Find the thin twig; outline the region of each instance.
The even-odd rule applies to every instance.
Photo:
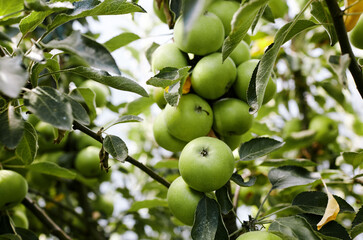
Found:
[[[33,213],[49,230],[50,228],[50,233],[57,237],[61,240],[72,240],[44,211],[35,203],[29,197],[25,197],[23,201],[22,200],[23,205]]]
[[[325,0],[333,20],[333,22],[337,35],[341,49],[342,55],[348,54],[351,61],[350,60],[349,70],[352,75],[357,88],[357,89],[363,99],[363,75],[362,70],[356,59],[351,47],[348,37],[343,18],[344,12],[340,8],[336,0]]]

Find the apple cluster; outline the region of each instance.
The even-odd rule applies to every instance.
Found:
[[[166,89],[158,88],[154,90],[154,99],[162,111],[156,118],[153,125],[154,138],[159,145],[165,149],[174,152],[181,152],[179,160],[179,169],[181,176],[172,183],[168,191],[168,199],[169,207],[176,218],[188,225],[193,225],[194,213],[198,203],[204,193],[212,192],[220,188],[228,182],[234,170],[234,159],[232,151],[240,145],[242,140],[242,135],[250,129],[253,123],[253,116],[249,114],[249,108],[246,94],[253,71],[258,63],[258,59],[251,59],[250,46],[245,41],[241,41],[227,59],[223,61],[221,50],[223,42],[231,30],[231,22],[233,15],[239,8],[239,3],[232,1],[216,1],[209,6],[206,12],[194,21],[187,33],[181,16],[178,18],[174,27],[174,41],[160,46],[153,52],[151,64],[152,71],[156,74],[167,67],[179,69],[191,65],[191,72],[185,82],[182,95],[177,106],[172,106],[166,103],[164,96]],[[271,78],[268,83],[263,102],[266,103],[273,98],[277,87]]]

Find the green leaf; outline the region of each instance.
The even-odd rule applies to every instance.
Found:
[[[124,115],[122,116],[106,128],[110,128],[112,126],[123,123],[136,122],[140,122],[144,120],[141,117],[133,115]]]
[[[33,87],[37,87],[38,85],[39,74],[45,69],[47,69],[51,72],[56,72],[60,70],[59,62],[57,60],[51,59],[47,59],[44,61],[35,63],[32,68],[31,71],[30,77],[30,81]],[[52,74],[54,80],[58,81],[60,74],[58,73],[54,73],[56,74]]]
[[[27,167],[30,171],[34,171],[40,173],[46,174],[62,178],[71,179],[75,179],[77,174],[74,172],[66,168],[60,167],[60,166],[53,162],[43,161],[39,162],[35,162]]]
[[[31,231],[30,230],[18,227],[16,227],[16,231],[17,235],[19,235],[20,236],[22,240],[39,240],[39,239],[36,234]]]
[[[78,102],[71,97],[65,94],[64,93],[64,97],[70,102],[72,110],[72,115],[74,120],[76,120],[82,124],[85,125],[89,125],[90,123],[90,119],[84,107]]]
[[[20,236],[13,234],[2,234],[4,235],[0,235],[0,240],[23,240]]]
[[[156,75],[148,80],[147,80],[146,84],[151,85],[157,87],[161,87],[165,89],[165,88],[174,84],[181,81],[181,80],[186,78],[189,74],[190,67],[189,66],[178,69],[170,67],[167,67],[163,69]]]
[[[120,75],[121,73],[114,59],[106,47],[91,38],[81,34],[79,31],[74,31],[71,35],[66,38],[62,40],[53,40],[47,43],[42,43],[42,47],[50,49],[59,49],[64,51],[68,53],[74,54],[82,58],[91,66],[95,68],[101,69],[114,74]]]
[[[227,37],[224,41],[222,48],[223,60],[225,60],[235,48],[243,39],[247,33],[258,13],[261,7],[267,4],[268,0],[253,0],[244,3],[237,11],[234,15],[231,24],[232,26],[231,31]]]
[[[66,99],[59,91],[53,88],[49,87],[38,87],[26,92],[24,96],[24,102],[25,106],[41,120],[51,124],[55,127],[62,130],[71,130],[73,120],[71,104]]]
[[[331,221],[327,223],[318,231],[317,230],[317,225],[321,219],[322,216],[310,214],[301,214],[300,216],[304,218],[312,227],[315,231],[316,234],[323,237],[323,239],[332,240],[339,240],[337,239],[346,240],[351,240],[351,239],[348,233],[344,227],[336,222],[337,221]]]
[[[14,13],[23,9],[23,0],[13,0],[10,4],[9,0],[0,0],[0,20],[2,16]],[[8,18],[12,17],[14,17],[14,15],[10,16]],[[3,20],[8,19],[6,18],[5,18],[1,20]]]
[[[363,223],[363,207],[361,207],[355,217],[352,223],[352,228],[358,225],[359,224]]]
[[[166,199],[160,199],[156,198],[152,200],[146,200],[133,202],[133,203],[128,212],[135,212],[141,209],[147,208],[148,209],[158,207],[167,207],[168,205]]]
[[[104,46],[111,52],[112,52],[136,40],[140,39],[141,38],[137,35],[133,33],[129,32],[124,32],[126,33],[122,33],[116,36],[104,43]]]
[[[148,97],[142,97],[127,103],[125,109],[122,113],[122,115],[137,115],[142,113],[150,109],[150,107],[154,102],[152,98]]]
[[[356,168],[361,165],[362,165],[363,161],[363,151],[361,152],[343,152],[342,154],[344,161],[345,162],[352,165],[355,169]]]
[[[145,54],[148,61],[151,66],[152,60],[152,55],[153,53],[160,45],[154,42],[153,42],[151,46],[147,49]]]
[[[3,111],[0,115],[0,143],[10,149],[14,149],[20,142],[22,138],[24,131],[24,122],[20,115],[13,106],[9,105],[7,111]]]
[[[48,11],[46,10],[60,11],[74,9],[74,7],[71,2],[67,1],[62,2],[56,1],[58,2],[46,2],[43,0],[25,0],[24,3],[27,9],[38,11]]]
[[[107,151],[110,155],[111,153],[112,157],[119,161],[124,162],[128,155],[128,149],[126,145],[122,139],[116,136],[112,135],[107,135],[104,140],[103,142],[103,146],[106,152]]]
[[[326,92],[326,93],[334,99],[335,99],[335,101],[343,107],[346,108],[345,102],[346,103],[345,99],[345,95],[343,93],[342,89],[344,85],[339,84],[336,80],[330,79],[326,79],[326,80],[319,82],[316,83],[317,86],[321,86]],[[340,79],[340,76],[338,76],[340,80],[340,81],[344,81],[344,79]],[[343,73],[346,78],[345,72],[341,72],[342,75]],[[341,69],[337,71],[344,71]],[[330,59],[332,57],[331,55]],[[337,70],[337,69],[335,70],[336,72]]]
[[[332,68],[338,77],[340,83],[342,83],[346,84],[347,82],[347,78],[346,71],[348,70],[351,60],[348,53],[340,56],[333,56],[333,55],[329,57],[329,63]]]
[[[38,26],[43,22],[46,17],[50,15],[53,11],[46,11],[44,12],[32,12],[27,16],[21,19],[23,20],[20,21],[19,28],[23,35],[23,38],[28,33],[34,31],[36,28]]]
[[[292,203],[293,206],[297,206],[298,207],[306,213],[309,213],[319,215],[324,215],[328,201],[328,197],[326,193],[322,192],[315,191],[313,192],[303,192],[298,194],[294,199]],[[344,212],[348,212],[353,213],[355,212],[353,208],[343,199],[338,196],[334,195],[333,195],[337,202],[338,202],[340,209],[339,213]]]
[[[91,89],[87,88],[77,88],[73,90],[72,91],[70,94],[71,97],[76,100],[76,101],[85,103],[88,109],[90,118],[93,119],[97,116],[96,111],[95,97],[96,97],[94,92]]]
[[[215,193],[216,197],[221,209],[221,211],[223,214],[227,214],[229,212],[233,209],[233,205],[229,195],[228,192],[228,190],[226,186],[223,186],[223,187],[217,190],[216,191]]]
[[[330,45],[333,46],[338,40],[331,15],[329,11],[323,4],[323,2],[319,1],[313,1],[312,4],[312,8],[311,13],[314,18],[321,24],[322,24],[324,28],[329,36],[330,40]]]
[[[255,176],[250,177],[249,181],[245,182],[241,175],[237,174],[238,173],[233,173],[231,177],[231,180],[235,182],[238,185],[244,187],[249,187],[254,185],[257,179]]]
[[[153,167],[154,168],[158,169],[163,168],[174,169],[178,169],[178,166],[179,162],[177,160],[173,159],[165,159],[167,160],[162,160],[156,163]]]
[[[317,164],[316,163],[311,161],[312,160],[304,159],[267,159],[266,161],[265,159],[261,165],[262,166],[271,166],[276,167],[289,165],[294,166],[306,167],[313,166],[317,166]]]
[[[0,58],[0,73],[1,71],[0,80],[0,92],[11,98],[16,98],[19,94],[26,83],[28,76],[28,72],[22,66],[22,57],[15,57],[13,58],[5,56],[5,57]]]
[[[248,103],[251,108],[251,113],[255,113],[261,107],[265,90],[270,77],[279,51],[282,45],[299,33],[308,29],[318,26],[318,25],[311,21],[307,20],[296,20],[296,18],[293,22],[289,22],[280,29],[275,36],[274,43],[269,46],[256,68],[251,79],[248,89],[247,94],[247,99]]]
[[[26,165],[27,165],[31,164],[34,160],[37,153],[38,145],[38,136],[36,131],[32,124],[25,122],[24,125],[24,133],[22,138],[17,147],[15,152],[17,157]]]
[[[147,97],[148,95],[144,88],[142,87],[136,82],[132,80],[122,76],[111,76],[108,72],[98,69],[91,68],[85,67],[75,67],[77,68],[73,68],[67,69],[68,72],[72,72],[72,73],[80,75],[86,78],[91,79],[119,90],[133,92],[142,96]]]
[[[220,215],[218,203],[213,199],[208,198],[210,197],[204,196],[199,202],[196,210],[194,223],[192,228],[191,235],[192,239],[197,240],[205,240],[214,239],[217,231]]]
[[[0,215],[0,234],[4,234],[9,233],[14,233],[13,229],[10,223],[10,218],[7,214],[4,214]],[[1,239],[1,235],[0,235],[0,239]]]
[[[356,225],[353,227],[352,228],[351,232],[350,234],[353,239],[359,235],[359,234],[363,233],[363,223],[359,223],[361,224]]]
[[[286,235],[293,238],[298,239],[320,240],[320,239],[314,232],[314,231],[310,225],[303,217],[299,216],[291,216],[289,217],[285,217],[276,219],[274,222],[272,222],[269,228],[270,233],[271,232],[281,232]]]
[[[296,166],[281,166],[283,167],[274,168],[269,171],[268,176],[270,182],[271,182],[273,189],[282,189],[294,186],[305,185],[310,184],[314,182],[318,179],[320,178],[320,174],[316,172],[311,173],[304,168]]]
[[[267,154],[270,153],[284,145],[284,142],[281,142],[271,138],[261,137],[260,138],[256,138],[252,139],[249,141],[242,144],[239,150],[240,161],[243,161],[254,160]]]
[[[78,1],[73,4],[75,7],[74,9],[66,13],[62,13],[56,16],[48,27],[47,34],[52,31],[57,27],[67,22],[72,20],[89,16],[110,15],[118,15],[131,13],[136,12],[145,12],[145,10],[140,6],[134,3],[128,2],[124,0],[106,0],[102,2],[95,0],[81,0],[83,1]]]

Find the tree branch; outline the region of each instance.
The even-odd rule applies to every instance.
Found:
[[[141,163],[130,156],[126,156],[128,157],[124,160],[137,167],[141,170],[143,171],[147,174],[152,178],[160,183],[169,189],[170,183],[162,177],[156,173],[150,168]],[[102,136],[93,131],[87,127],[76,121],[74,121],[73,124],[73,128],[79,130],[100,142],[103,143],[103,139]]]
[[[29,197],[25,197],[23,201],[22,202],[26,208],[27,208],[43,223],[46,227],[50,229],[50,233],[57,237],[61,240],[72,240],[44,211],[32,201]]]
[[[355,82],[357,89],[363,99],[363,75],[362,70],[356,59],[351,47],[345,27],[343,17],[343,12],[340,8],[336,0],[325,0],[333,20],[333,22],[337,35],[341,49],[342,54],[348,54],[350,58],[351,62],[350,61],[349,69],[352,75]]]

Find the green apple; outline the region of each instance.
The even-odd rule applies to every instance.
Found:
[[[217,132],[220,135],[228,136],[229,135],[241,135],[249,130],[252,126],[253,120],[253,116],[249,112],[249,108],[248,104],[238,99],[234,98],[224,98],[214,103],[212,107],[213,114],[214,118],[213,123],[213,130]]]
[[[363,17],[361,16],[356,25],[350,33],[349,35],[351,44],[355,47],[361,49],[363,49]]]
[[[156,0],[153,0],[153,8],[155,15],[159,18],[161,22],[166,23],[167,23],[166,18],[164,11],[164,1],[161,2],[160,8],[159,8]]]
[[[214,52],[221,48],[224,40],[224,29],[222,21],[213,13],[205,13],[193,22],[193,24],[187,34],[184,30],[184,23],[181,15],[175,23],[174,30],[174,39],[176,44],[181,50],[185,52],[190,53],[197,55],[206,55],[210,53]]]
[[[158,145],[167,150],[173,152],[178,152],[182,150],[187,143],[174,137],[168,132],[167,127],[165,120],[165,111],[162,111],[156,118],[154,121],[153,126],[153,132],[155,140],[158,144]]]
[[[173,43],[169,43],[161,45],[153,52],[151,64],[152,70],[155,74],[161,70],[166,67],[180,68],[184,67],[188,65],[187,58],[186,54],[181,51],[180,50],[174,42]]]
[[[244,101],[247,102],[247,91],[253,72],[257,65],[259,61],[259,60],[255,59],[251,59],[249,60],[244,62],[237,67],[237,79],[234,84],[233,88],[235,92],[238,97],[239,98]],[[271,77],[270,78],[266,87],[263,100],[263,104],[264,104],[271,100],[273,97],[276,91],[276,85],[273,81]]]
[[[311,120],[309,124],[309,129],[312,130],[316,131],[316,133],[314,139],[318,142],[322,144],[327,144],[333,142],[337,137],[339,135],[338,126],[337,122],[324,115],[315,115]]]
[[[96,107],[102,107],[106,105],[107,100],[108,96],[109,98],[110,92],[109,88],[105,85],[100,83],[93,80],[87,80],[83,82],[82,82],[79,87],[84,88],[88,88],[92,90],[95,94],[95,101]]]
[[[241,235],[236,239],[238,240],[282,240],[280,237],[272,233],[265,231],[251,231],[253,232],[248,232]]]
[[[232,175],[234,168],[234,157],[232,152],[226,143],[216,138],[208,137],[200,137],[191,141],[186,145],[181,153],[179,160],[179,171],[185,182],[192,188],[201,192],[208,192],[216,190],[226,184]]]
[[[157,88],[154,88],[152,95],[153,99],[157,105],[158,105],[160,109],[164,109],[167,103],[165,99],[164,94],[165,90],[164,89],[160,87],[155,87]]]
[[[89,146],[78,153],[75,160],[75,168],[84,176],[90,178],[99,176],[101,174],[100,163],[99,155],[100,149],[98,148],[93,146]]]
[[[101,196],[98,197],[93,204],[93,206],[94,210],[98,211],[105,215],[107,218],[111,217],[114,210],[114,204],[112,200],[112,199],[105,197],[101,195]]]
[[[29,223],[28,219],[26,215],[26,210],[25,208],[21,203],[13,208],[10,214],[11,217],[16,228],[17,227],[27,229],[28,229],[29,225]]]
[[[250,52],[250,48],[246,42],[245,41],[241,41],[232,52],[230,55],[236,66],[238,66],[242,63],[250,59],[251,57]]]
[[[235,150],[238,146],[239,147],[243,140],[243,135],[234,135],[222,136],[222,135],[218,137],[229,146],[231,150]]]
[[[95,139],[84,133],[81,132],[76,134],[76,141],[77,149],[81,150],[89,146],[94,146],[100,149],[102,147],[102,143],[101,143]]]
[[[223,63],[222,58],[222,53],[213,53],[209,55],[202,58],[196,65],[193,70],[191,77],[191,84],[194,91],[200,96],[206,99],[216,99],[220,97],[227,92],[232,85],[236,79],[236,67],[232,59],[228,57]]]
[[[10,209],[11,208],[20,203],[25,197],[28,191],[28,186],[27,182],[23,176],[18,173],[11,170],[0,170],[0,210]]]
[[[213,13],[219,17],[223,24],[225,33],[225,37],[230,34],[231,28],[231,23],[234,13],[239,9],[240,5],[240,4],[234,1],[214,1],[208,8],[207,10]]]
[[[187,225],[193,225],[195,212],[198,204],[204,195],[203,193],[194,190],[189,187],[185,182],[182,177],[178,177],[173,181],[168,189],[167,198],[168,206],[174,216],[183,223]]]
[[[68,133],[67,132],[64,138],[63,138],[59,144],[53,142],[56,138],[56,133],[57,129],[53,127],[54,126],[50,124],[45,122],[40,121],[36,124],[35,128],[39,134],[38,137],[39,152],[44,152],[60,150],[66,145]]]
[[[287,1],[283,0],[269,0],[268,5],[270,8],[275,18],[283,18],[288,12],[289,7],[288,9]]]
[[[207,135],[211,129],[213,122],[213,113],[211,108],[209,104],[202,98],[195,94],[186,94],[181,97],[178,106],[174,107],[170,105],[167,105],[164,110],[165,112],[164,117],[167,127],[169,133],[173,136],[183,141],[188,142],[195,138]]]

